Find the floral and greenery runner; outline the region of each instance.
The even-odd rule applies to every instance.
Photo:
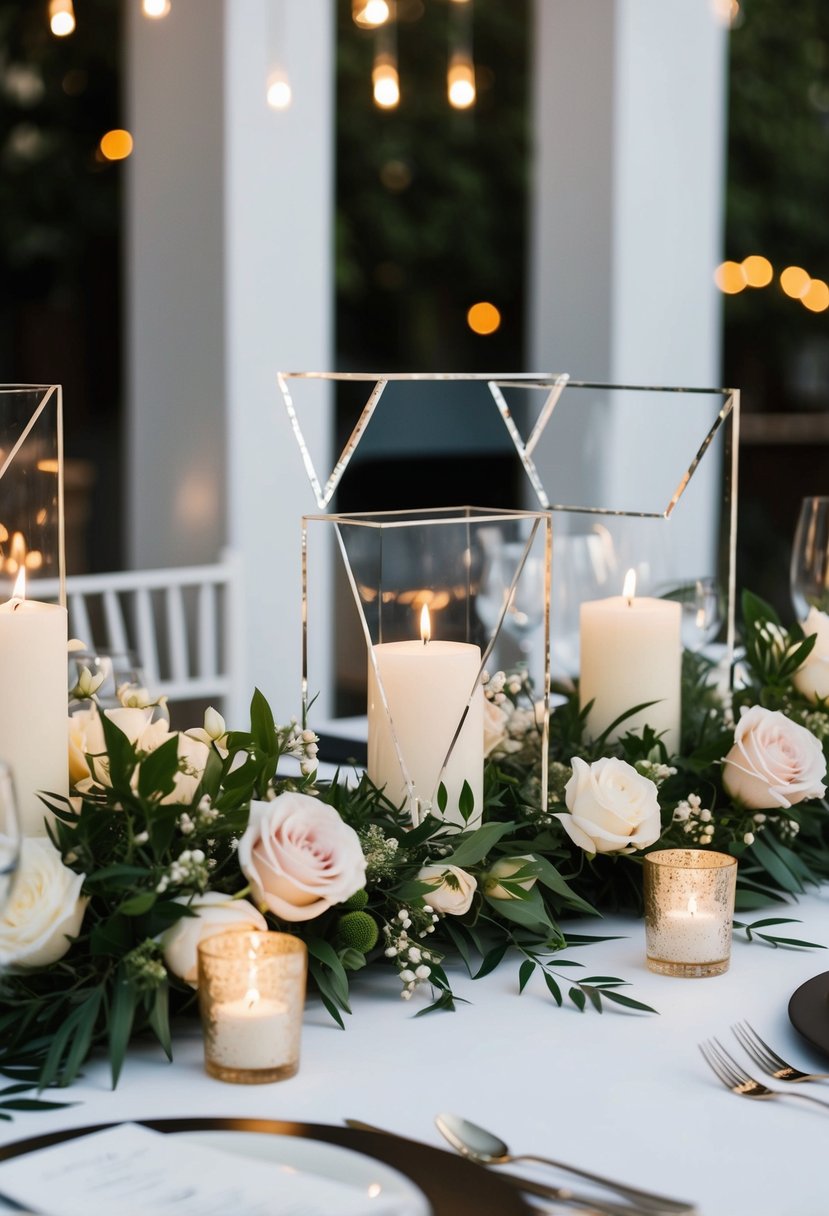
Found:
[[[575,689],[550,716],[549,804],[540,805],[540,731],[531,688],[521,673],[488,678],[485,793],[481,825],[466,830],[443,822],[440,806],[417,827],[368,780],[321,782],[316,777],[317,736],[299,723],[277,726],[261,693],[252,699],[250,731],[228,733],[219,714],[208,710],[203,728],[175,733],[142,690],[124,689],[123,708],[99,712],[88,680],[75,693],[94,702],[69,720],[73,797],[44,799],[54,816],[49,836],[24,840],[20,876],[0,924],[0,1069],[11,1082],[0,1094],[0,1109],[30,1109],[41,1101],[25,1091],[72,1083],[92,1051],[107,1050],[116,1082],[132,1036],[149,1032],[172,1055],[172,1017],[195,1009],[196,949],[200,937],[229,927],[277,928],[305,939],[313,985],[334,1020],[344,1025],[352,977],[366,965],[395,968],[406,1000],[421,986],[433,994],[420,1011],[454,1008],[449,961],[480,978],[508,959],[516,960],[518,991],[540,970],[553,1001],[600,1008],[608,1002],[648,1012],[618,978],[591,974],[567,952],[603,937],[568,934],[567,918],[641,907],[641,857],[654,846],[712,848],[739,858],[738,915],[796,895],[829,878],[829,822],[825,782],[829,727],[829,617],[813,610],[803,631],[786,631],[768,606],[747,593],[743,600],[744,650],[733,694],[714,681],[715,669],[699,656],[685,655],[682,754],[671,757],[649,727],[608,744],[607,735],[588,742]],[[772,944],[809,945],[777,933],[790,917],[772,917],[736,926]],[[295,776],[279,770],[289,756]],[[465,823],[473,814],[461,795]]]

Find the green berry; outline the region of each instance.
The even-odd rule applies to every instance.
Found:
[[[336,928],[335,944],[338,949],[353,949],[363,954],[368,953],[377,943],[379,931],[376,921],[367,913],[360,910],[346,912],[339,920]]]

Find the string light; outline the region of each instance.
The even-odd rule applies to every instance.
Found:
[[[732,261],[725,261],[718,266],[714,273],[714,280],[718,288],[725,294],[736,294],[744,290],[747,285],[747,274],[742,264]]]
[[[742,266],[748,287],[759,288],[769,285],[773,277],[773,268],[771,262],[766,258],[760,255],[750,255],[743,259]]]
[[[501,323],[501,314],[498,308],[490,302],[481,301],[472,305],[467,312],[467,324],[474,333],[481,335],[489,335],[497,331]]]
[[[803,268],[796,266],[789,266],[783,270],[780,276],[780,285],[785,294],[795,299],[801,299],[809,289],[811,278]]]
[[[292,99],[292,91],[290,83],[285,74],[280,71],[275,71],[268,77],[267,92],[267,102],[274,110],[284,110],[291,106]]]
[[[50,28],[53,35],[57,37],[64,37],[70,35],[76,29],[76,22],[73,4],[73,0],[50,0],[49,7],[49,14]]]
[[[456,109],[466,109],[474,105],[476,98],[476,92],[474,66],[469,58],[463,52],[452,55],[447,75],[447,90],[449,103]]]
[[[361,28],[376,28],[383,25],[389,20],[391,13],[389,3],[385,0],[352,0],[352,18],[355,24]]]
[[[142,10],[145,16],[152,19],[160,19],[166,17],[169,13],[171,9],[171,0],[142,0]]]
[[[379,54],[375,59],[372,74],[373,96],[375,104],[381,108],[386,109],[393,109],[399,104],[400,98],[399,78],[396,63],[393,57],[388,54]]]
[[[809,310],[813,312],[823,312],[829,308],[829,286],[825,281],[818,279],[812,279],[804,294],[800,296],[800,302]]]
[[[99,149],[101,155],[104,159],[112,161],[125,159],[130,155],[133,149],[133,139],[130,133],[123,129],[114,129],[107,132],[100,140]]]

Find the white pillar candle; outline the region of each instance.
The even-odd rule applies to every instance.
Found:
[[[68,795],[67,655],[68,631],[66,610],[61,606],[26,600],[22,580],[18,578],[13,597],[0,607],[0,754],[12,770],[22,831],[27,835],[45,835],[48,812],[38,796],[38,791]]]
[[[629,730],[639,730],[646,724],[661,735],[669,753],[677,753],[680,742],[681,693],[681,606],[678,602],[635,596],[628,574],[623,595],[583,603],[580,610],[581,666],[579,689],[582,708],[593,700],[593,706],[587,718],[587,730],[590,738],[596,738],[619,716],[637,704],[656,702],[627,719],[609,735],[611,741]]]
[[[436,801],[438,785],[442,781],[448,794],[445,821],[465,825],[457,807],[464,782],[470,784],[475,806],[467,826],[478,826],[482,813],[484,749],[483,691],[478,679],[481,660],[480,648],[473,644],[435,640],[411,641],[377,644],[372,648],[378,671],[369,657],[368,680],[368,777],[385,791],[388,798],[399,805],[407,797],[407,788],[377,678],[379,672],[400,750],[417,799],[433,802],[431,813],[440,817]],[[440,771],[471,696],[468,712],[444,772]],[[423,623],[428,637],[428,623]]]
[[[224,1068],[246,1070],[275,1069],[294,1062],[298,1058],[301,1018],[292,1018],[287,1005],[277,1000],[259,996],[259,992],[253,991],[236,1000],[216,1004],[212,1007],[208,1046],[211,1062]]]

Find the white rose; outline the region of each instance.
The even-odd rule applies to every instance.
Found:
[[[219,892],[207,891],[195,898],[181,897],[174,902],[186,903],[198,916],[184,916],[161,935],[160,940],[166,965],[171,972],[193,987],[197,987],[198,971],[197,947],[200,942],[219,933],[238,930],[267,930],[267,922],[260,912],[246,900],[232,898]]]
[[[463,915],[469,910],[477,885],[476,879],[464,870],[454,865],[431,864],[421,868],[416,877],[417,881],[429,883],[432,889],[426,898],[436,912],[452,915]]]
[[[618,758],[602,758],[590,765],[576,756],[572,761],[573,772],[565,787],[565,801],[570,814],[563,813],[556,816],[574,843],[589,853],[611,853],[630,852],[647,847],[659,839],[661,832],[661,816],[655,783],[637,772],[630,764]]]
[[[829,698],[829,615],[812,607],[803,625],[803,631],[806,636],[817,635],[814,647],[810,654],[794,675],[793,682],[798,691],[813,704],[819,699]]]
[[[823,781],[827,771],[826,762],[820,742],[813,734],[778,711],[771,711],[760,706],[754,706],[749,709],[743,708],[735,733],[733,746],[724,760],[723,785],[729,795],[747,808],[762,810],[775,807],[787,808],[806,799],[823,797],[826,791]]]
[[[499,750],[507,735],[507,727],[509,720],[509,716],[503,708],[490,700],[484,699],[484,756],[488,757]]]
[[[105,751],[103,732],[97,708],[93,708],[76,712],[68,718],[69,776],[71,785],[75,786],[79,782],[91,776],[87,755],[99,755]]]
[[[303,921],[313,919],[333,905],[343,902],[365,885],[365,861],[357,834],[341,818],[334,808],[306,795],[287,791],[270,802],[252,801],[248,826],[239,842],[237,855],[240,867],[250,883],[255,900],[284,921]]]
[[[9,900],[0,919],[0,966],[44,967],[54,963],[67,952],[71,944],[69,939],[78,935],[88,900],[80,895],[85,876],[74,872],[64,865],[60,853],[47,837],[25,837],[21,843],[20,865]]]
[[[510,881],[513,886],[517,885],[526,891],[530,891],[537,881],[537,875],[531,874],[518,878],[514,877],[536,860],[531,854],[522,856],[500,858],[490,869],[484,884],[484,892],[488,897],[496,899],[514,899],[519,897],[514,892],[503,886],[500,880]]]
[[[166,742],[169,738],[177,737],[177,752],[179,763],[179,770],[174,774],[175,788],[161,800],[162,804],[190,804],[194,801],[197,788],[201,781],[210,753],[209,747],[204,743],[190,737],[186,734],[173,732],[166,735],[160,742]]]

